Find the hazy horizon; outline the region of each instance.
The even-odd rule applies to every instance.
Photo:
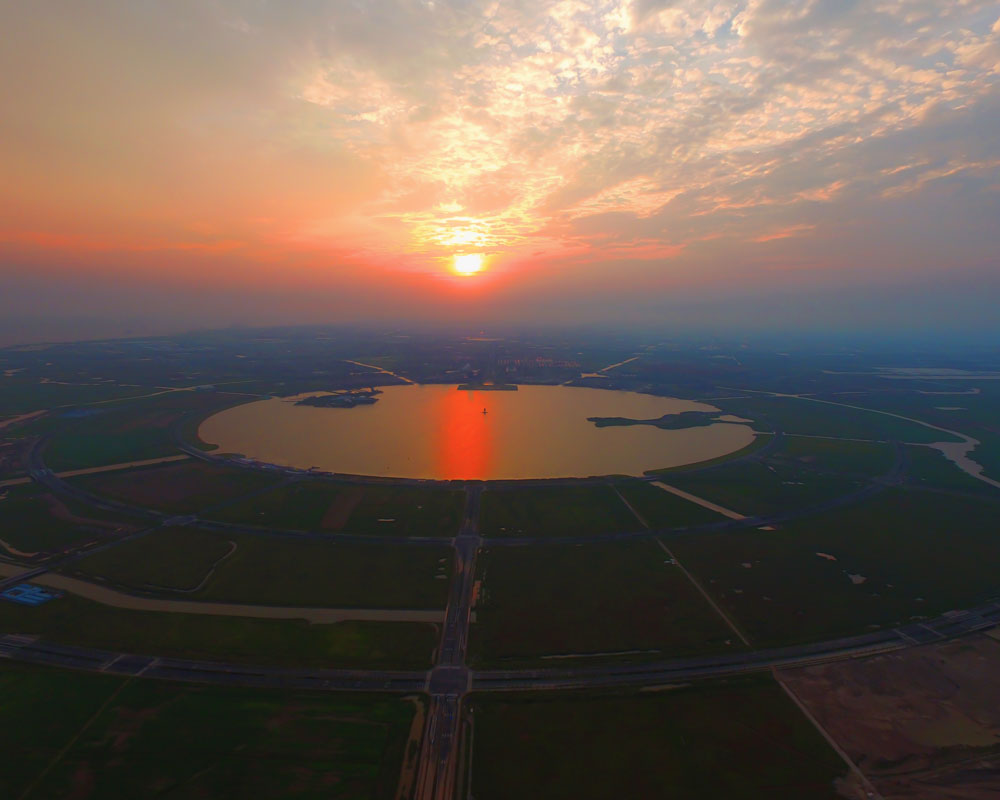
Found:
[[[703,3],[656,0],[522,2],[381,0],[360,4],[56,2],[6,3],[0,13],[7,40],[0,57],[0,171],[0,320],[0,344],[169,333],[234,325],[317,324],[390,320],[401,323],[605,325],[624,328],[966,339],[1000,334],[1000,231],[1000,13],[992,2],[812,2],[795,7],[773,0]],[[458,275],[460,256],[473,258],[475,275]]]

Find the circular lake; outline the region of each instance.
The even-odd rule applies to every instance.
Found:
[[[597,427],[588,417],[658,418],[669,413],[718,410],[702,403],[629,392],[560,386],[519,386],[517,391],[464,391],[453,385],[409,385],[381,387],[378,403],[350,408],[330,408],[296,405],[294,398],[272,398],[227,409],[203,421],[198,435],[224,452],[235,452],[268,463],[347,474],[430,479],[513,479],[598,476],[614,474],[641,475],[644,471],[712,459],[745,447],[755,438],[749,426],[724,422],[677,430],[665,430],[646,425]]]

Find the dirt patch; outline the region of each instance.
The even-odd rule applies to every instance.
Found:
[[[781,677],[887,800],[984,800],[1000,796],[1000,681],[1000,641],[983,635],[866,659],[781,671]]]
[[[321,529],[332,531],[338,531],[342,529],[353,512],[362,500],[364,492],[362,488],[352,487],[341,492],[331,503],[324,514],[321,523]]]

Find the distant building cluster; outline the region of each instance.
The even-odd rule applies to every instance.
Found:
[[[524,368],[556,368],[577,369],[581,368],[578,362],[566,360],[561,360],[539,357],[533,358],[505,358],[499,359],[498,363],[505,367],[511,367],[519,369]]]

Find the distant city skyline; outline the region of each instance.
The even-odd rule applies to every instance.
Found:
[[[236,324],[340,323],[378,319],[438,323],[601,325],[709,330],[836,332],[954,337],[1000,333],[1000,12],[995,2],[722,0],[702,3],[664,0],[373,0],[369,2],[55,2],[7,3],[0,11],[6,42],[0,53],[0,343],[149,334]]]

